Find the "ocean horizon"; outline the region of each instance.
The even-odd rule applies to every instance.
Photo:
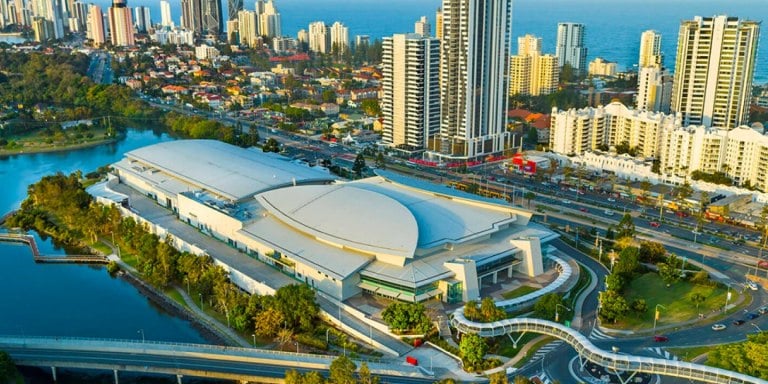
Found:
[[[759,21],[768,21],[768,7],[765,0],[623,0],[619,2],[604,0],[515,0],[513,4],[511,52],[517,52],[517,37],[527,34],[532,34],[543,38],[543,52],[554,53],[558,22],[579,22],[586,25],[586,45],[588,49],[588,62],[598,57],[617,63],[621,70],[632,68],[638,61],[640,36],[643,31],[653,29],[661,33],[666,66],[673,70],[680,21],[691,19],[695,16],[712,16],[721,14]],[[339,20],[349,28],[350,39],[357,35],[369,35],[373,40],[397,33],[412,32],[416,21],[422,16],[427,16],[434,26],[435,11],[442,4],[442,0],[389,0],[385,2],[378,0],[273,0],[281,15],[283,35],[295,37],[300,29],[307,29],[310,22],[323,21],[329,24]],[[761,35],[754,78],[754,84],[768,84],[768,41]],[[150,7],[153,23],[160,20],[159,0],[128,0],[128,7],[144,5]],[[180,0],[170,0],[174,23],[180,23]],[[95,0],[94,2],[104,7],[110,6],[111,0]],[[246,0],[245,9],[255,9],[255,0]],[[228,0],[222,0],[225,16]]]

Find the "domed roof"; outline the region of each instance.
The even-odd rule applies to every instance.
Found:
[[[283,188],[261,193],[256,198],[268,212],[296,229],[323,241],[359,251],[379,255],[391,255],[408,258],[412,258],[417,246],[419,231],[416,219],[410,210],[395,199],[374,191],[347,186],[343,185],[307,185]]]

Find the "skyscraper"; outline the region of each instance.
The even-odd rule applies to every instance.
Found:
[[[509,51],[511,24],[511,0],[484,1],[480,0],[443,0],[443,38],[441,46],[441,122],[439,142],[432,145],[430,155],[447,159],[475,159],[501,152],[509,146],[510,135],[506,128],[507,122],[506,114],[507,100]]]
[[[239,43],[239,44],[251,47],[255,46],[258,40],[259,36],[258,32],[259,28],[257,15],[255,11],[242,10],[238,12]]]
[[[172,19],[170,4],[167,0],[160,0],[161,20],[161,24],[163,27],[174,28],[174,23]]]
[[[416,22],[414,28],[414,32],[423,36],[427,37],[431,36],[431,26],[426,16],[422,16],[419,21]]]
[[[134,34],[133,23],[131,19],[131,12],[126,3],[126,0],[113,0],[112,6],[108,8],[110,32],[110,39],[113,46],[129,46],[134,45]]]
[[[331,43],[331,48],[332,52],[338,51],[338,54],[342,54],[349,49],[349,39],[348,28],[341,23],[337,21],[332,25],[330,29]]]
[[[438,8],[436,12],[435,19],[435,36],[438,40],[442,40],[443,36],[443,18],[442,9]]]
[[[243,10],[243,0],[228,0],[228,20],[233,20],[238,19],[238,12]]]
[[[260,35],[269,37],[282,36],[281,25],[281,15],[277,10],[272,0],[269,0],[263,4],[263,9],[260,13],[259,19]],[[262,6],[257,3],[257,9]]]
[[[137,33],[146,33],[148,29],[152,26],[150,8],[143,6],[138,6],[134,8],[134,15],[135,29]]]
[[[558,30],[556,48],[556,55],[558,58],[559,67],[563,67],[566,63],[571,66],[576,74],[583,74],[587,68],[587,49],[584,45],[585,32],[585,28],[584,24],[574,23],[558,23]]]
[[[330,53],[330,29],[323,21],[318,21],[309,24],[308,38],[309,40],[309,50],[318,53]]]
[[[696,17],[692,20],[682,21],[679,32],[672,101],[672,111],[682,114],[684,125],[695,124],[727,129],[732,129],[748,122],[750,101],[758,40],[760,23],[722,15],[713,17]]]
[[[440,42],[435,38],[413,33],[411,34],[397,34],[391,37],[384,37],[383,44],[382,112],[384,116],[383,142],[393,147],[409,152],[422,151],[427,148],[427,140],[439,134],[440,122],[440,105],[439,68]]]
[[[541,55],[542,38],[531,35],[526,35],[518,38],[518,54],[511,56],[510,61],[509,88],[509,95],[521,94],[526,95],[536,95],[549,94],[557,90],[559,78],[559,70],[558,61],[556,57],[552,55]]]
[[[641,34],[640,51],[638,65],[638,92],[636,98],[636,108],[639,110],[668,113],[670,112],[670,106],[672,90],[672,78],[668,71],[663,65],[663,55],[661,49],[661,36],[657,31],[649,30]]]
[[[661,49],[661,36],[657,31],[651,30],[647,30],[642,33],[641,38],[639,58],[638,65],[640,68],[644,67],[661,66],[663,63],[663,55]]]
[[[101,47],[106,41],[104,27],[104,16],[101,8],[97,5],[91,4],[89,7],[86,26],[87,32],[87,38],[92,40],[94,47]]]
[[[197,35],[201,34],[203,30],[202,23],[202,19],[201,0],[181,0],[181,5],[182,15],[181,24],[182,28],[189,30]]]
[[[218,36],[223,33],[222,0],[199,0],[201,1],[202,29],[204,34]]]

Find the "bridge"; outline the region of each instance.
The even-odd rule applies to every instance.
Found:
[[[302,371],[312,370],[326,372],[336,356],[271,351],[253,348],[230,347],[200,344],[192,344],[134,340],[89,339],[81,338],[0,336],[0,349],[8,353],[17,365],[50,368],[54,381],[57,381],[57,368],[110,370],[114,373],[115,383],[119,384],[119,372],[134,372],[173,375],[180,384],[184,376],[231,380],[246,382],[282,383],[286,370],[295,369]],[[433,383],[434,379],[421,372],[419,368],[400,363],[385,363],[372,361],[367,363],[372,373],[381,377],[383,382],[411,384]],[[358,367],[362,361],[356,361]]]
[[[7,233],[0,233],[0,242],[18,243],[25,244],[30,247],[35,262],[40,263],[56,263],[67,264],[71,263],[90,264],[107,264],[108,260],[105,256],[95,255],[73,255],[53,256],[41,254],[33,236],[25,234]]]
[[[472,333],[484,337],[493,337],[507,335],[516,345],[519,340],[515,340],[511,334],[529,332],[551,336],[563,340],[576,350],[583,368],[588,361],[616,371],[625,371],[633,373],[625,382],[629,382],[636,373],[644,373],[657,374],[697,380],[704,382],[718,384],[768,384],[768,381],[732,371],[686,362],[621,354],[603,350],[591,343],[588,338],[576,330],[558,323],[540,319],[528,318],[512,318],[488,323],[474,322],[465,317],[463,308],[459,308],[451,316],[450,324],[461,333]],[[556,290],[563,286],[572,272],[568,263],[558,257],[548,256],[557,263],[560,276],[551,284],[539,290],[517,298],[496,302],[497,306],[508,310],[521,308],[530,304],[545,294]]]

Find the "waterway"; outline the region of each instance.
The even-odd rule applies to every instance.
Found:
[[[38,335],[132,339],[156,340],[201,343],[206,342],[199,332],[187,321],[174,317],[155,305],[124,280],[110,277],[102,266],[34,264],[29,248],[0,243],[0,335]],[[0,212],[4,213],[19,206],[25,197],[27,186],[44,176],[59,172],[70,173],[78,170],[87,173],[121,158],[125,152],[144,146],[171,140],[170,136],[146,130],[129,130],[125,138],[119,142],[73,151],[9,156],[0,158]],[[71,373],[60,378],[59,383],[91,383],[112,382],[111,372],[102,375]],[[27,381],[33,383],[44,383],[50,380],[50,374],[32,370],[24,370]],[[133,375],[120,383],[151,383],[172,382],[163,378],[144,378]],[[42,253],[63,254],[48,240],[41,240],[39,244]]]

